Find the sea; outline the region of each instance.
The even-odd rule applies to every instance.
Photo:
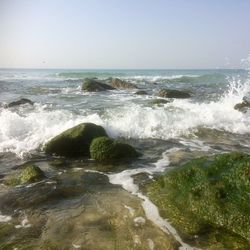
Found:
[[[0,182],[9,174],[23,164],[30,162],[37,164],[45,171],[47,179],[37,184],[11,189],[2,184],[0,188],[0,223],[13,223],[13,225],[20,225],[21,229],[14,231],[0,243],[0,247],[17,246],[13,239],[17,239],[25,245],[28,238],[33,250],[48,243],[59,249],[62,244],[68,249],[77,249],[84,245],[91,249],[117,249],[107,248],[120,241],[126,246],[130,244],[141,245],[143,250],[145,245],[150,249],[161,249],[158,240],[162,232],[173,236],[183,249],[193,248],[184,242],[169,222],[161,217],[157,208],[143,192],[143,183],[176,167],[186,161],[200,156],[235,151],[250,153],[250,109],[244,113],[234,109],[235,105],[242,102],[243,97],[250,97],[250,71],[246,69],[170,70],[100,70],[60,69],[0,69]],[[104,169],[90,159],[77,159],[71,160],[51,157],[46,155],[43,150],[45,144],[53,137],[69,128],[84,122],[90,122],[103,126],[110,137],[133,145],[143,155],[137,160],[128,164]],[[112,216],[118,211],[132,217],[133,211],[146,221],[144,230],[152,230],[154,224],[156,238],[146,236],[137,232],[139,238],[123,239],[124,231],[117,233],[115,243],[108,238],[99,227],[107,222],[101,216],[109,214],[112,209]],[[100,92],[83,92],[81,86],[85,78],[97,78],[101,80],[117,78],[137,85],[138,89],[146,91],[147,95],[137,95],[135,89],[122,89]],[[192,97],[188,99],[170,99],[170,102],[156,105],[151,102],[158,98],[157,93],[164,88],[188,91]],[[34,106],[27,104],[9,108],[4,105],[22,98],[27,98],[34,102]],[[73,227],[65,233],[60,230],[63,225],[72,223],[85,222],[85,229]],[[37,229],[37,234],[31,235],[22,233],[32,227]],[[101,242],[94,242],[97,235],[107,247],[101,248]],[[55,189],[62,191],[52,197],[48,195]],[[96,224],[89,225],[86,221],[95,219]],[[64,162],[55,167],[54,160]],[[105,207],[110,203],[117,204],[110,208]],[[89,236],[80,237],[86,230]],[[89,207],[96,217],[90,215]],[[74,216],[79,216],[78,220],[73,220]],[[40,215],[41,221],[34,217]],[[78,186],[81,191],[75,190]],[[96,209],[99,205],[101,210]]]

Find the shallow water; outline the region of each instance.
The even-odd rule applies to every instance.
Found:
[[[34,162],[46,172],[47,179],[34,185],[10,188],[0,184],[0,231],[5,232],[2,237],[0,248],[6,249],[10,246],[27,249],[87,249],[135,249],[173,249],[179,247],[188,248],[171,226],[159,216],[153,205],[141,191],[143,184],[149,181],[155,176],[171,169],[190,159],[204,155],[239,150],[250,153],[250,111],[242,113],[234,109],[234,105],[250,94],[250,79],[248,70],[127,70],[93,71],[71,70],[0,70],[0,100],[2,104],[0,108],[0,181],[10,172],[27,162]],[[144,155],[135,162],[117,166],[102,166],[88,159],[68,160],[54,159],[43,154],[43,146],[48,140],[61,132],[82,122],[92,122],[103,126],[110,136],[132,145]],[[139,88],[147,91],[148,95],[143,96],[135,95],[136,90],[118,90],[96,93],[86,93],[81,91],[82,80],[87,77],[97,77],[104,80],[110,77],[118,77],[136,84]],[[156,93],[162,88],[185,89],[193,96],[189,99],[176,99],[166,104],[154,105],[150,102],[156,98]],[[20,98],[28,98],[35,102],[34,106],[26,105],[5,109],[3,105]],[[134,221],[137,216],[145,219],[145,224],[136,227]],[[132,216],[132,210],[136,215]]]

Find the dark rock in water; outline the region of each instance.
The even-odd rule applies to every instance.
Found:
[[[90,153],[92,158],[101,163],[110,163],[119,161],[124,160],[128,160],[139,156],[140,154],[131,146],[127,144],[117,142],[107,137],[100,137],[93,140],[90,147]]]
[[[168,89],[162,89],[162,91],[161,89],[157,95],[160,97],[169,98],[189,98],[192,96],[187,92],[178,90]]]
[[[103,127],[96,125],[92,123],[83,123],[69,129],[58,135],[52,139],[46,144],[45,149],[46,154],[53,154],[61,156],[71,157],[90,156],[89,149],[90,145],[93,139],[97,137],[103,136],[107,136],[107,135]]]
[[[83,83],[82,88],[83,91],[96,92],[110,90],[114,90],[115,88],[109,85],[95,79],[85,79]]]
[[[155,181],[148,185],[146,189],[151,199],[159,208],[161,215],[169,219],[181,234],[192,240],[202,248],[217,249],[217,245],[221,249],[250,249],[250,184],[249,180],[250,174],[250,155],[237,152],[233,152],[212,157],[204,157],[193,160],[159,178]]]
[[[244,113],[246,112],[249,107],[250,109],[250,100],[248,98],[244,97],[242,102],[235,105],[234,108],[235,109],[239,111]]]
[[[28,104],[32,105],[35,103],[30,100],[25,98],[23,98],[17,101],[12,102],[4,106],[7,108],[13,107],[21,105]]]
[[[115,87],[113,88],[122,89],[137,89],[138,87],[134,84],[124,81],[118,78],[113,78],[111,82],[111,86]]]
[[[23,168],[23,169],[15,171],[15,172],[10,174],[10,175],[5,177],[4,183],[7,185],[14,186],[24,184],[26,184],[38,181],[44,178],[45,176],[44,172],[38,167],[35,165],[28,165]]]
[[[169,100],[161,99],[155,99],[150,102],[150,103],[154,105],[156,105],[165,104],[171,102]]]
[[[142,90],[140,91],[135,92],[135,94],[140,95],[147,95],[149,94],[145,91]]]

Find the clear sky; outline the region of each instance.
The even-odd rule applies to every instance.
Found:
[[[227,68],[240,67],[240,60],[250,54],[250,0],[67,0],[0,0],[0,67],[45,68],[122,68],[127,69],[152,68],[213,68],[222,67]]]

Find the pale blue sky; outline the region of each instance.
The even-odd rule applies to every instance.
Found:
[[[250,0],[244,0],[98,0],[0,0],[0,67],[47,68],[132,68],[195,68],[240,67],[240,60],[250,54]]]

